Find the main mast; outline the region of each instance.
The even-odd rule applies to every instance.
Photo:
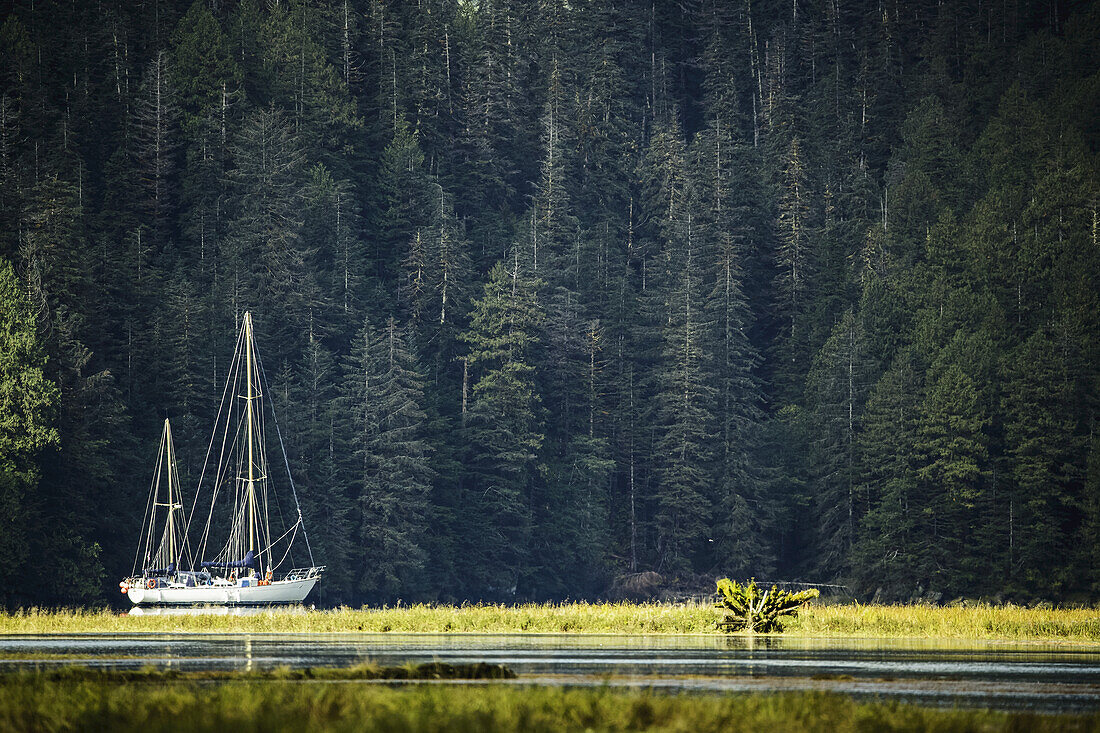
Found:
[[[177,563],[174,520],[174,515],[177,503],[173,498],[172,483],[173,469],[175,464],[171,428],[167,417],[165,423],[166,450],[167,456],[167,530],[169,541],[169,564]]]
[[[256,532],[256,514],[254,480],[254,447],[253,402],[255,398],[253,392],[253,341],[252,322],[250,312],[246,312],[244,316],[247,381],[247,427],[248,461],[247,493],[249,526],[249,540],[248,550],[254,553],[256,548],[255,536]]]

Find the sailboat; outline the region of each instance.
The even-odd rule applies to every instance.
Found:
[[[119,586],[135,605],[263,605],[301,602],[318,583],[326,567],[315,565],[277,420],[272,413],[294,501],[295,520],[278,538],[273,536],[271,522],[272,499],[277,516],[283,514],[276,492],[270,491],[265,446],[266,437],[263,405],[266,380],[256,347],[251,312],[245,312],[196,495],[186,524],[181,516],[183,508],[170,425],[166,422],[133,572]],[[193,554],[188,540],[208,468],[213,470],[210,506]],[[283,571],[300,531],[311,564]],[[211,538],[227,536],[223,546]],[[164,520],[158,520],[159,509],[163,509]]]

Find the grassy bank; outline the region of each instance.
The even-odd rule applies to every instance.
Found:
[[[285,681],[113,683],[91,678],[65,681],[25,673],[0,676],[0,730],[21,731],[60,730],[222,731],[342,730],[369,731],[485,731],[632,730],[754,732],[771,730],[828,731],[1085,731],[1100,728],[1100,715],[1060,716],[1010,712],[935,710],[897,703],[859,703],[842,696],[820,693],[748,695],[666,695],[643,690],[542,688],[492,685],[481,686],[419,685],[394,687],[358,682],[303,682]]]
[[[810,607],[789,625],[789,633],[795,635],[832,637],[855,636],[1007,640],[1026,641],[1065,641],[1100,643],[1100,609],[1052,609],[981,605],[972,607],[886,606],[875,605],[823,605]]]
[[[368,610],[339,609],[326,611],[278,610],[246,616],[216,615],[121,615],[109,610],[87,611],[58,611],[28,610],[0,616],[0,634],[43,633],[202,632],[206,633],[235,632],[310,632],[513,633],[517,632],[645,634],[716,633],[717,610],[705,605],[668,606],[656,604],[573,604],[504,606],[486,605],[429,607],[421,606]],[[913,606],[818,605],[805,608],[797,619],[789,621],[784,635],[810,637],[897,637],[1100,643],[1100,609],[1055,609],[981,606],[962,608]]]

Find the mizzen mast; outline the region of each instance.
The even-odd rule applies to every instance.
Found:
[[[176,537],[175,512],[182,509],[182,495],[178,499],[174,496],[173,487],[176,494],[180,493],[177,476],[177,485],[173,486],[173,477],[175,473],[175,465],[174,446],[169,419],[167,417],[164,422],[164,439],[167,462],[165,468],[167,482],[165,502],[154,502],[155,506],[165,506],[167,514],[166,518],[165,535],[168,553],[164,565],[173,564],[178,565],[179,559]]]

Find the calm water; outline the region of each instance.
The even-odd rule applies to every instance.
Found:
[[[520,683],[579,685],[605,684],[719,691],[831,690],[863,697],[885,697],[929,704],[1053,710],[1100,710],[1100,647],[1058,645],[864,639],[804,639],[703,636],[638,636],[498,634],[246,634],[236,635],[166,634],[0,636],[0,668],[36,665],[75,664],[116,668],[135,668],[148,665],[187,670],[322,666],[347,666],[367,661],[388,665],[437,660],[452,662],[484,662],[504,664],[520,674]]]

